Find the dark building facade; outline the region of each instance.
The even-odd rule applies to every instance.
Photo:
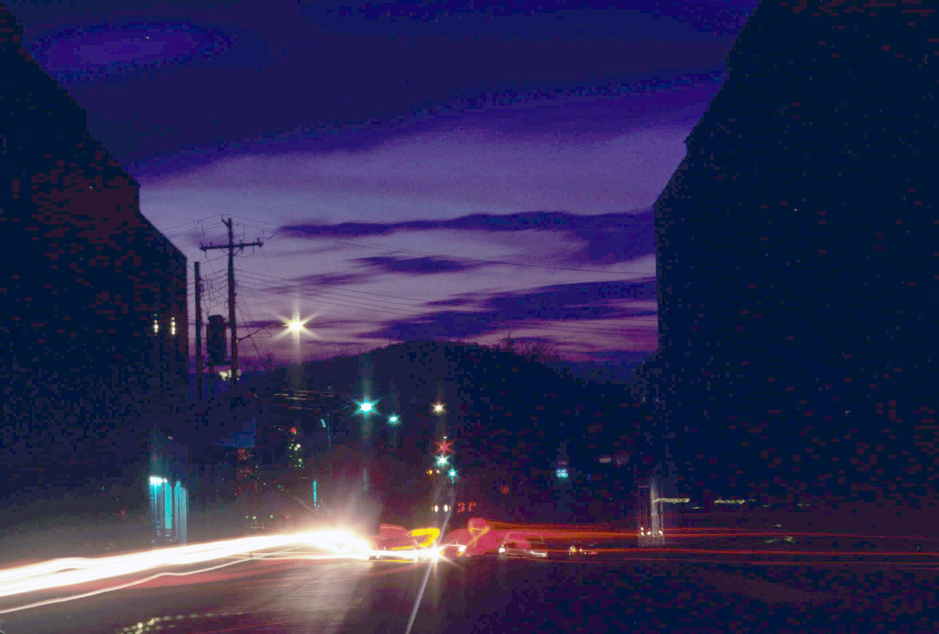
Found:
[[[755,11],[729,55],[729,79],[686,141],[688,154],[655,204],[660,332],[657,366],[661,374],[660,437],[668,440],[675,493],[703,487],[730,492],[881,500],[888,497],[909,499],[932,495],[936,473],[937,323],[939,316],[939,216],[936,209],[939,112],[935,107],[939,77],[939,7],[911,0],[879,1],[765,0]]]
[[[137,184],[87,130],[84,110],[23,51],[20,30],[12,15],[0,5],[0,236],[0,402],[3,419],[1,450],[9,477],[48,479],[43,475],[72,466],[120,469],[121,463],[146,458],[152,417],[171,415],[181,404],[177,397],[185,395],[188,368],[186,258],[139,213]]]

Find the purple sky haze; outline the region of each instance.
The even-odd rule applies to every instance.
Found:
[[[542,0],[468,5],[456,1],[338,2],[195,1],[132,6],[113,0],[90,0],[79,5],[5,0],[24,28],[26,49],[88,110],[89,127],[141,184],[141,211],[193,261],[203,261],[207,312],[225,314],[225,258],[219,250],[204,256],[198,245],[223,241],[222,217],[234,217],[238,237],[265,242],[236,259],[243,334],[271,324],[272,328],[242,343],[243,358],[272,354],[280,361],[330,356],[346,345],[373,347],[404,339],[447,338],[492,343],[506,336],[549,339],[571,360],[620,358],[628,352],[652,352],[656,344],[654,235],[650,207],[684,156],[683,140],[721,86],[726,55],[756,0],[621,0],[616,2]],[[309,334],[298,340],[283,333],[282,321],[295,315],[308,320]]]

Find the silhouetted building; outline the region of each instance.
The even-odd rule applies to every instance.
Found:
[[[937,7],[916,1],[766,1],[753,14],[728,57],[729,79],[687,139],[687,155],[655,205],[660,332],[659,368],[663,373],[661,419],[686,485],[789,495],[849,496],[871,499],[930,494],[936,473],[935,424],[939,305],[939,216],[935,210],[939,111],[936,106],[939,54]]]
[[[1,447],[6,474],[27,478],[31,470],[40,475],[73,467],[119,469],[127,460],[145,460],[152,416],[171,415],[180,404],[174,398],[185,394],[188,368],[186,258],[139,213],[137,184],[98,142],[88,135],[84,110],[23,51],[20,28],[10,13],[0,5],[0,228],[4,246],[0,253],[0,383],[3,426]]]

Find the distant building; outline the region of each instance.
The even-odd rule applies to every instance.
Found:
[[[806,3],[764,0],[749,20],[730,54],[728,80],[686,141],[688,153],[655,205],[660,333],[657,367],[662,370],[661,413],[690,485],[720,483],[724,491],[853,497],[875,501],[882,497],[932,494],[937,473],[936,430],[939,300],[939,237],[936,85],[939,75],[938,13],[929,3],[847,1]]]
[[[0,251],[0,396],[3,420],[0,447],[7,473],[51,474],[73,466],[99,471],[134,461],[146,464],[147,444],[153,417],[173,415],[185,394],[188,372],[186,258],[139,213],[138,185],[87,131],[85,113],[23,50],[20,28],[10,13],[0,5],[0,230],[4,246]]]

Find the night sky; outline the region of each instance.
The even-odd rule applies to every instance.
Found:
[[[684,156],[684,140],[724,81],[726,55],[757,0],[620,0],[468,2],[210,1],[135,3],[89,0],[78,3],[5,0],[23,28],[25,49],[87,110],[89,129],[141,185],[141,212],[185,253],[191,263],[202,260],[207,314],[227,314],[224,252],[201,253],[200,244],[221,244],[226,237],[221,218],[234,217],[237,238],[265,243],[237,257],[241,335],[273,325],[241,345],[243,359],[271,355],[279,362],[323,357],[404,340],[442,338],[492,344],[506,336],[547,339],[571,360],[636,359],[657,346],[653,203]],[[299,343],[281,325],[294,316],[310,321]]]

